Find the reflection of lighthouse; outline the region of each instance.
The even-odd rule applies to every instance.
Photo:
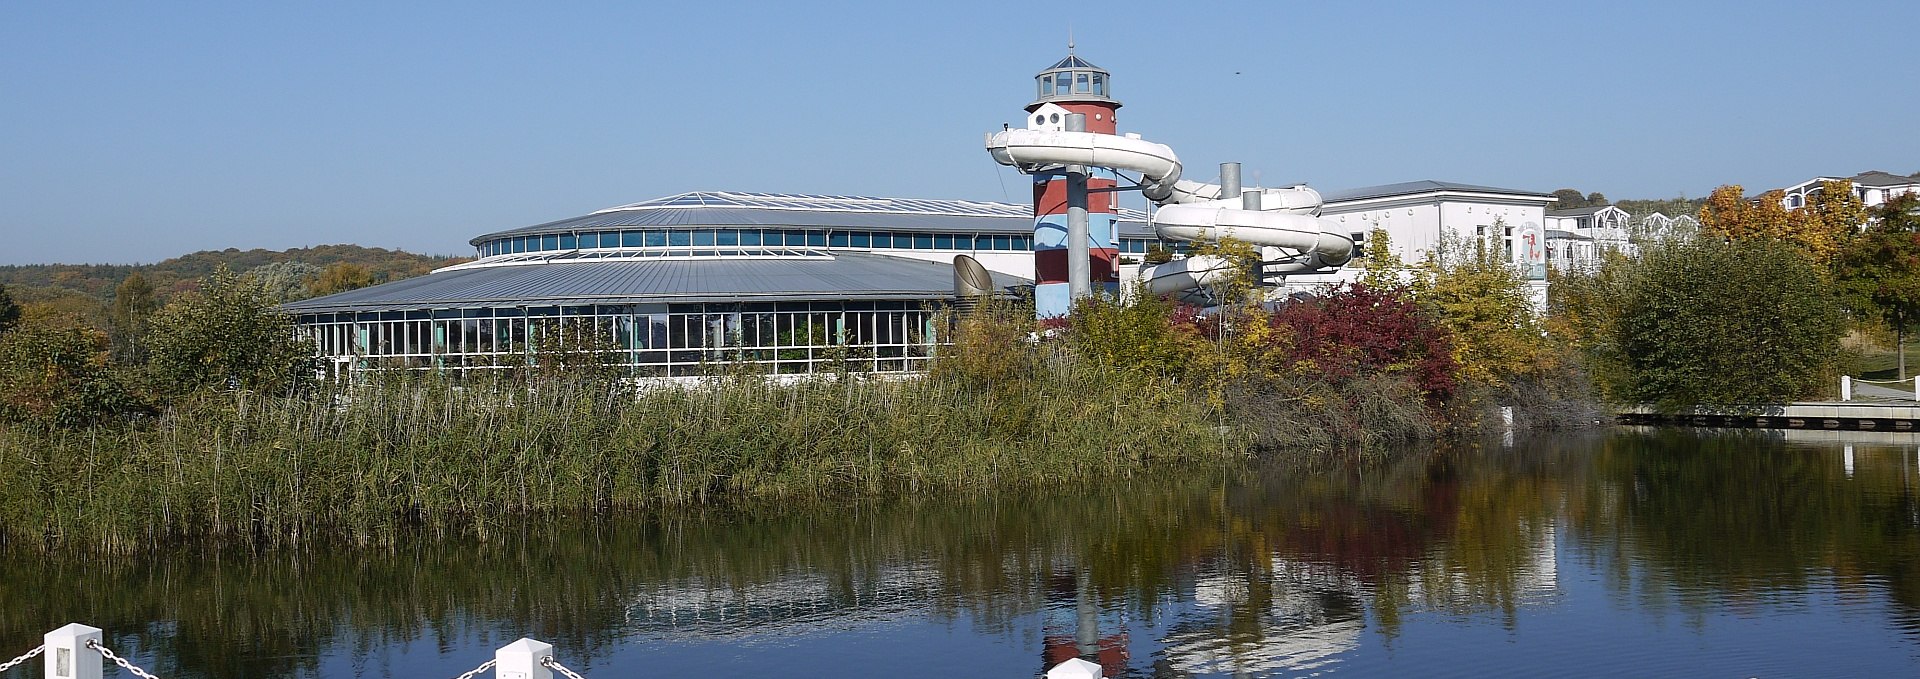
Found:
[[[1035,240],[1035,298],[1037,315],[1042,318],[1066,316],[1073,300],[1094,290],[1118,291],[1117,248],[1114,227],[1116,209],[1115,176],[1108,168],[1067,165],[1034,172]],[[1115,111],[1122,105],[1111,96],[1110,73],[1074,55],[1071,43],[1069,55],[1036,76],[1038,97],[1027,106],[1026,127],[1036,130],[1070,130],[1081,124],[1086,132],[1115,135]],[[1070,235],[1077,212],[1085,215],[1086,240],[1076,244]],[[1084,265],[1088,290],[1071,291],[1076,265]]]

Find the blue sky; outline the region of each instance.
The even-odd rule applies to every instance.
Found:
[[[1703,195],[1721,183],[1781,187],[1817,174],[1920,170],[1913,36],[1920,33],[1920,3],[1646,2],[1318,3],[826,3],[28,2],[0,0],[0,262],[150,262],[197,250],[347,243],[466,255],[468,237],[687,190],[734,190],[1022,200],[1021,180],[981,151],[982,133],[1018,119],[1036,72],[1062,55],[1071,28],[1083,57],[1113,72],[1122,128],[1171,145],[1198,175],[1228,159],[1243,162],[1249,180],[1308,183],[1326,189],[1430,179],[1547,190],[1570,186],[1620,199]]]

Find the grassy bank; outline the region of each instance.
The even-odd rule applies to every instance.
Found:
[[[1162,378],[1089,366],[1059,366],[1007,386],[974,386],[961,379],[874,380],[826,379],[785,386],[750,377],[727,378],[698,389],[661,388],[634,394],[595,380],[500,381],[456,386],[442,379],[390,380],[318,397],[271,399],[246,394],[205,396],[177,404],[156,422],[73,430],[13,426],[0,431],[0,538],[8,542],[128,551],[183,538],[220,537],[284,545],[323,536],[378,543],[406,524],[485,534],[500,518],[523,513],[654,508],[725,501],[976,489],[1064,482],[1137,471],[1152,461],[1227,461],[1245,456],[1248,443],[1219,433],[1214,409]]]

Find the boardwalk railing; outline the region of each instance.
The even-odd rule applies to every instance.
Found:
[[[109,661],[140,679],[160,679],[118,655],[102,643],[102,629],[72,622],[43,636],[43,644],[0,664],[0,675],[38,656],[44,656],[44,678],[49,679],[101,679]],[[523,638],[496,650],[494,657],[468,672],[458,675],[455,679],[481,679],[490,668],[494,679],[554,679],[556,674],[565,679],[585,679],[553,658],[551,644],[528,638]]]
[[[1880,400],[1905,400],[1920,401],[1920,376],[1907,380],[1870,380],[1842,375],[1840,386],[1840,400],[1844,402],[1861,399]]]

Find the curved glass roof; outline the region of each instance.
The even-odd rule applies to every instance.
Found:
[[[772,226],[806,229],[886,229],[911,231],[1016,233],[1032,231],[1033,208],[1028,204],[946,199],[889,198],[842,195],[730,192],[689,192],[599,210],[582,216],[482,235],[469,241],[473,246],[504,237],[607,229],[611,227]],[[1118,220],[1144,229],[1145,213],[1136,209],[1120,208]]]

